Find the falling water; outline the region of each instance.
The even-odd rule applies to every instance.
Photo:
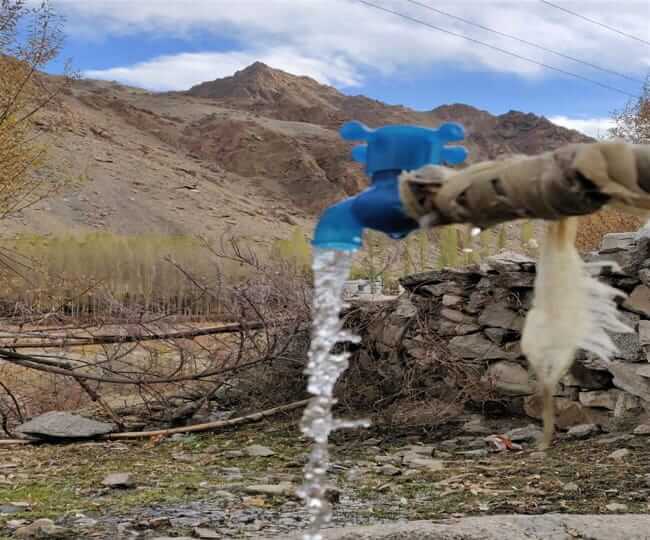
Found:
[[[322,540],[321,529],[331,520],[332,512],[331,505],[326,496],[329,461],[328,440],[331,432],[343,428],[368,427],[368,421],[347,421],[333,418],[332,409],[336,402],[332,395],[336,381],[347,368],[349,352],[333,353],[332,349],[339,342],[359,342],[359,338],[343,330],[339,314],[344,305],[343,290],[353,259],[353,253],[333,250],[315,250],[313,263],[315,290],[313,304],[312,342],[308,356],[309,360],[306,372],[308,376],[308,391],[313,396],[304,413],[301,424],[301,432],[313,441],[310,456],[304,470],[304,483],[298,493],[304,500],[311,517],[310,527],[303,536],[303,540]]]

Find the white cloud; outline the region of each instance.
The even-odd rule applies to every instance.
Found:
[[[135,86],[156,90],[183,90],[202,82],[228,76],[256,61],[261,61],[275,68],[297,75],[309,76],[323,83],[350,86],[358,85],[359,81],[353,69],[345,62],[327,62],[317,59],[302,57],[290,50],[276,49],[257,53],[251,52],[201,53],[185,53],[157,57],[151,60],[124,67],[118,67],[102,70],[89,70],[84,72],[84,76],[91,78],[114,80]]]
[[[52,0],[69,18],[68,32],[94,39],[108,39],[112,36],[147,32],[157,36],[187,37],[198,31],[243,44],[231,53],[203,51],[203,58],[190,57],[198,70],[221,57],[227,63],[239,66],[242,58],[269,59],[277,67],[314,76],[321,81],[346,85],[358,83],[368,69],[388,74],[397,71],[428,70],[442,61],[463,69],[484,69],[527,77],[540,77],[549,72],[538,66],[373,9],[355,0]],[[643,45],[532,0],[419,0],[436,8],[608,68],[642,78],[648,66],[647,50]],[[375,3],[446,29],[466,35],[538,61],[602,80],[602,73],[551,54],[450,19],[403,0],[371,0]],[[562,0],[563,6],[646,39],[650,39],[650,3],[646,0],[591,0]],[[171,84],[166,73],[157,73],[168,68],[174,58],[162,57],[140,65],[117,68],[112,73]],[[633,92],[641,85],[613,78],[610,83]],[[216,77],[214,70],[207,79]]]
[[[608,130],[614,126],[613,120],[609,118],[572,118],[565,116],[553,116],[548,119],[554,124],[578,131],[595,138],[606,138],[608,135]]]

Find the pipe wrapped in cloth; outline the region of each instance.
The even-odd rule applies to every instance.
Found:
[[[620,320],[615,298],[625,294],[593,278],[590,266],[583,262],[575,247],[577,216],[595,212],[607,205],[646,215],[650,209],[650,146],[608,142],[569,146],[534,157],[518,157],[477,164],[460,171],[442,167],[428,167],[400,175],[400,194],[406,212],[423,226],[435,226],[453,223],[470,223],[481,228],[519,218],[540,218],[549,222],[538,262],[533,303],[523,328],[521,346],[536,377],[538,390],[542,393],[544,432],[542,448],[550,446],[553,438],[555,418],[554,395],[557,384],[573,363],[578,348],[590,351],[607,361],[618,351],[609,332],[633,332]]]
[[[635,145],[619,142],[605,142],[570,145],[534,157],[516,156],[501,160],[478,163],[461,170],[437,166],[429,166],[413,171],[402,173],[400,177],[400,197],[406,213],[424,226],[436,226],[454,223],[469,223],[482,228],[521,218],[534,218],[551,220],[594,213],[606,205],[645,215],[650,211],[650,145]]]

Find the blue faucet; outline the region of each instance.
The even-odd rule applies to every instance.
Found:
[[[368,228],[380,231],[395,239],[401,239],[420,226],[417,221],[405,214],[399,195],[398,178],[402,172],[418,169],[429,164],[459,164],[467,158],[467,150],[460,146],[445,146],[447,142],[459,141],[464,138],[464,128],[457,123],[444,123],[436,129],[406,125],[395,125],[372,129],[354,120],[343,125],[340,132],[344,140],[364,140],[368,142],[353,148],[352,155],[355,160],[365,164],[365,172],[371,177],[371,185],[360,193],[326,209],[316,227],[312,244],[316,248],[355,251],[363,247],[363,229]]]

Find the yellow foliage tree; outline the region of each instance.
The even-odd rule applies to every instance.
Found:
[[[41,70],[59,54],[63,42],[62,19],[55,14],[47,0],[34,7],[23,0],[0,0],[0,218],[31,205],[48,194],[57,187],[54,182],[40,177],[33,171],[43,158],[45,146],[35,135],[32,123],[36,114],[55,99],[70,81],[68,74],[55,79],[42,76]]]

